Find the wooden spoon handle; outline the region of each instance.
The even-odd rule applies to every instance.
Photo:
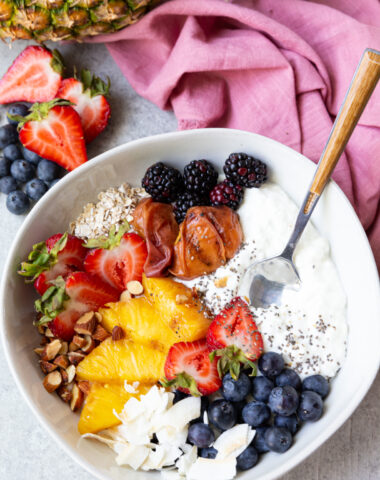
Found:
[[[358,121],[380,77],[380,52],[370,49],[366,49],[363,54],[343,103],[337,116],[330,135],[324,150],[322,154],[310,189],[309,202],[306,203],[305,210],[305,214],[318,196],[320,196],[336,165]]]

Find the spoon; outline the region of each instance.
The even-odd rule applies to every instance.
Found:
[[[337,116],[326,144],[321,156],[312,182],[297,217],[294,229],[286,246],[280,255],[257,262],[248,267],[243,277],[239,291],[240,295],[248,297],[252,305],[257,308],[268,308],[270,304],[281,305],[282,295],[285,289],[298,290],[302,283],[298,272],[293,262],[294,251],[314,209],[369,99],[380,77],[380,52],[370,49],[366,49],[363,54],[350,85],[343,103]]]

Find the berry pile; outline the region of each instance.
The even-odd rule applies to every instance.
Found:
[[[189,429],[188,441],[198,447],[200,456],[206,458],[215,458],[218,452],[211,446],[218,434],[231,428],[238,423],[247,423],[256,430],[256,434],[251,444],[237,457],[237,469],[246,470],[251,468],[258,462],[260,454],[271,451],[279,453],[283,453],[289,449],[293,442],[293,437],[301,426],[302,422],[313,422],[319,420],[323,412],[323,399],[329,394],[329,383],[325,378],[319,375],[315,375],[305,378],[302,382],[299,376],[294,370],[285,368],[282,356],[274,352],[267,352],[262,355],[258,362],[258,367],[262,375],[251,378],[245,372],[241,372],[237,380],[233,379],[230,373],[225,374],[222,380],[221,394],[223,398],[219,398],[209,403],[208,397],[202,397],[202,410],[200,418],[194,421]],[[184,397],[184,393],[176,391],[176,401]],[[205,410],[207,409],[209,424],[203,423]]]
[[[267,169],[264,163],[244,153],[232,153],[227,159],[223,168],[226,179],[218,184],[218,173],[209,161],[204,159],[192,161],[185,166],[183,175],[175,168],[159,162],[148,168],[142,180],[142,186],[152,197],[154,201],[166,203],[174,203],[174,211],[177,222],[181,223],[185,218],[187,210],[195,206],[225,206],[237,210],[243,200],[244,188],[260,187],[267,179]]]
[[[9,123],[0,127],[0,147],[2,150],[2,156],[0,156],[0,192],[7,194],[6,205],[8,210],[12,213],[18,215],[22,214],[28,211],[31,203],[39,200],[66,172],[62,167],[55,163],[42,158],[38,155],[22,146],[19,140],[17,129],[17,122],[8,118]],[[24,104],[14,104],[8,110],[8,114],[13,115],[24,116],[30,112],[28,106]]]

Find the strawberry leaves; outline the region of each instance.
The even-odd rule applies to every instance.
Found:
[[[100,248],[110,250],[118,246],[119,245],[124,234],[128,232],[130,228],[129,222],[124,222],[119,228],[116,233],[116,225],[113,225],[110,230],[108,236],[104,235],[93,239],[89,239],[86,244],[84,244],[85,247],[90,249],[95,248]]]
[[[178,374],[173,379],[169,380],[165,377],[164,379],[160,380],[161,385],[166,388],[172,387],[177,388],[187,389],[192,396],[202,396],[198,389],[196,380],[192,376],[185,372],[182,372]]]
[[[252,369],[249,376],[256,376],[257,372],[257,368],[255,363],[248,359],[244,352],[235,345],[231,345],[223,349],[218,349],[211,352],[209,356],[212,363],[218,356],[217,365],[218,373],[221,379],[228,371],[234,380],[238,379],[240,374],[241,366]]]
[[[67,231],[65,232],[49,251],[46,242],[41,242],[34,245],[32,250],[28,256],[29,262],[22,262],[20,270],[18,272],[21,276],[32,277],[26,281],[28,282],[32,282],[44,271],[48,270],[58,262],[58,253],[64,249],[67,243],[68,237]]]
[[[48,288],[41,298],[35,301],[35,309],[37,312],[42,314],[41,318],[34,325],[41,325],[49,322],[58,316],[64,309],[64,303],[71,298],[67,295],[65,287],[65,280],[61,277],[56,277],[58,278],[52,281],[51,280],[52,286]]]
[[[104,96],[108,95],[110,87],[110,80],[108,76],[106,84],[101,78],[97,77],[88,70],[87,69],[83,69],[80,74],[80,78],[79,78],[83,85],[83,92],[89,92],[90,96],[93,97],[99,95],[104,95]]]

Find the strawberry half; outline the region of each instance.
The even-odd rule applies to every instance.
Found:
[[[73,107],[77,112],[80,115],[86,142],[89,143],[103,131],[107,125],[111,113],[110,106],[105,96],[108,95],[110,83],[107,84],[99,78],[93,75],[87,70],[81,71],[81,79],[72,78],[64,79],[61,84],[57,94],[57,98],[62,98],[71,101],[74,105]]]
[[[74,327],[77,320],[85,313],[91,311],[96,311],[107,303],[118,301],[119,297],[119,292],[96,277],[84,272],[74,272],[65,281],[62,277],[58,277],[44,294],[41,299],[35,302],[36,311],[43,315],[37,323],[40,324],[48,323],[49,327],[54,335],[64,340],[70,341],[74,334]]]
[[[64,234],[56,234],[46,240],[46,242],[41,242],[33,246],[33,250],[28,257],[29,262],[23,262],[18,273],[24,276],[31,277],[31,281],[34,281],[34,285],[39,294],[43,295],[50,286],[49,282],[61,275],[64,279],[74,271],[83,270],[83,262],[87,252],[83,245],[83,241],[76,237],[66,233]]]
[[[87,157],[83,131],[80,118],[77,112],[71,107],[71,103],[65,100],[56,99],[45,103],[35,103],[31,108],[31,112],[27,117],[10,116],[10,118],[17,120],[21,129],[19,133],[19,137],[21,142],[27,149],[31,150],[44,158],[55,162],[70,171],[76,168],[87,161]]]
[[[62,79],[63,67],[62,60],[57,50],[51,51],[41,46],[28,46],[18,56],[0,81],[0,103],[3,104],[21,101],[33,102],[43,102],[51,100],[55,97]]]
[[[84,268],[87,272],[97,276],[112,286],[120,291],[125,290],[129,281],[133,280],[137,280],[141,282],[144,267],[147,256],[147,249],[145,241],[135,233],[125,233],[129,228],[129,224],[120,227],[118,233],[115,232],[115,228],[111,229],[108,237],[101,237],[97,239],[90,239],[86,245],[87,248],[100,247],[89,252],[86,257],[84,263]]]
[[[194,395],[208,395],[216,391],[220,388],[222,383],[218,373],[216,360],[210,361],[209,352],[205,338],[194,342],[180,342],[172,345],[168,353],[164,369],[166,379],[161,382],[165,387],[175,387],[184,392]]]
[[[211,352],[211,360],[218,356],[218,371],[222,377],[228,370],[233,378],[238,378],[240,371],[240,364],[250,366],[256,371],[256,366],[252,362],[260,357],[263,352],[263,340],[261,334],[258,329],[247,303],[240,297],[235,297],[214,319],[210,325],[207,335],[207,343],[208,347]]]

